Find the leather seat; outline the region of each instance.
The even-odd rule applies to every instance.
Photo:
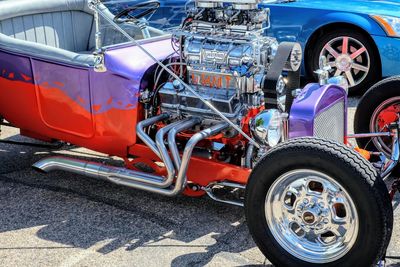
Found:
[[[94,57],[92,54],[95,48],[95,24],[93,12],[88,5],[88,0],[10,0],[0,1],[0,50],[4,49],[13,52],[35,56],[47,59],[60,61],[75,65],[94,66]],[[102,26],[103,46],[112,45],[129,41],[123,35],[110,25],[104,24]],[[140,29],[132,24],[121,25],[129,34],[137,39],[142,39],[143,36]],[[152,36],[158,36],[164,34],[162,31],[149,27]],[[115,16],[103,5],[99,6],[108,17],[112,18]]]
[[[89,51],[89,40],[93,26],[93,15],[80,10],[72,10],[68,11],[61,11],[19,16],[10,18],[0,21],[0,32],[6,36],[15,38],[21,40],[33,42],[67,50],[72,52],[85,51]]]
[[[89,66],[94,64],[94,57],[90,52],[93,50],[95,29],[93,12],[89,8],[86,0],[13,0],[9,1],[0,1],[0,49],[4,49],[30,55],[35,55],[43,58],[67,62],[68,63]]]
[[[90,66],[94,65],[94,57],[92,54],[95,48],[95,25],[93,12],[88,6],[88,0],[9,0],[5,1],[0,1],[0,50],[3,49],[33,56],[36,56],[47,59],[60,61],[76,65]],[[129,41],[123,35],[110,25],[104,24],[102,26],[103,46],[111,45]],[[121,25],[129,34],[137,39],[142,39],[143,36],[140,29],[132,24]],[[106,15],[113,19],[114,15],[103,5],[99,5]],[[163,32],[153,28],[148,28],[153,36],[158,36],[163,34]]]

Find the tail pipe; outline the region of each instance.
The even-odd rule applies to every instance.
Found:
[[[211,127],[193,135],[187,143],[184,150],[181,163],[178,169],[178,173],[174,186],[168,185],[164,177],[145,173],[131,170],[125,168],[109,166],[104,164],[59,156],[46,158],[34,164],[33,167],[44,172],[49,172],[59,170],[65,171],[85,176],[112,182],[116,184],[151,192],[166,196],[175,196],[182,192],[186,186],[187,182],[186,175],[191,156],[196,145],[200,141],[217,134],[229,127],[228,123],[222,123]],[[154,143],[148,142],[156,147],[154,141],[150,140]]]

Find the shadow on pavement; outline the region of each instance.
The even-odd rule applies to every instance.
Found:
[[[107,254],[121,249],[127,253],[132,252],[139,248],[162,254],[165,250],[173,255],[172,266],[193,265],[204,265],[211,261],[213,257],[222,252],[233,253],[242,253],[255,247],[245,224],[243,210],[239,208],[215,203],[206,198],[194,199],[185,197],[169,198],[122,187],[72,174],[57,172],[49,174],[39,174],[30,169],[31,164],[44,157],[60,152],[73,152],[74,157],[115,163],[115,161],[86,152],[79,152],[73,147],[66,146],[58,150],[25,147],[0,144],[0,196],[2,215],[0,219],[0,232],[6,232],[34,227],[40,227],[36,235],[41,239],[58,243],[65,247],[86,249],[95,247],[96,253]],[[0,245],[0,250],[9,249]],[[258,255],[261,264],[264,259]],[[17,136],[11,138],[12,140],[21,138]],[[50,249],[46,247],[33,249]],[[20,249],[30,249],[28,246]]]

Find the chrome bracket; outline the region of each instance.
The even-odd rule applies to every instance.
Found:
[[[214,191],[214,187],[228,188],[240,190],[245,190],[245,185],[229,182],[215,182],[217,183],[212,183],[206,186],[201,188],[201,189],[205,191],[210,198],[218,202],[219,202],[236,206],[243,207],[244,207],[244,202],[241,200],[233,201],[235,200],[227,200],[223,199],[218,196],[215,195]]]
[[[392,145],[392,154],[389,160],[382,166],[381,173],[381,177],[384,178],[389,175],[398,163],[399,162],[400,154],[399,132],[398,126],[399,127],[398,123],[395,123],[390,126],[391,134],[393,136]]]
[[[316,73],[318,76],[320,86],[321,85],[327,85],[328,83],[330,71],[332,69],[330,65],[328,64],[327,59],[325,56],[321,56],[319,60],[319,69],[315,71],[315,75]]]
[[[107,70],[105,63],[105,55],[103,50],[102,49],[98,49],[100,50],[97,50],[93,53],[94,57],[94,71],[97,72],[106,72]],[[97,33],[96,34],[97,36]]]
[[[107,70],[105,64],[104,50],[102,48],[102,35],[100,27],[100,16],[98,11],[98,7],[101,3],[101,1],[99,0],[90,0],[88,3],[89,8],[93,10],[94,14],[95,28],[96,29],[95,36],[95,52],[93,53],[94,57],[94,71],[97,72],[106,72]]]

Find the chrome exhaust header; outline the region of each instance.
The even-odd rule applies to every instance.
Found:
[[[168,151],[164,149],[163,138],[172,128],[172,126],[158,134],[158,148],[151,138],[147,139],[148,135],[142,136],[152,147],[149,146],[155,153],[160,155],[160,158],[166,158],[171,166],[166,169],[173,170],[167,178],[160,176],[132,170],[120,167],[109,166],[104,164],[82,160],[58,156],[47,158],[39,161],[33,165],[34,168],[47,173],[58,170],[65,171],[97,179],[109,181],[114,183],[120,185],[151,192],[166,196],[175,196],[181,193],[185,188],[187,184],[187,172],[189,163],[194,149],[197,143],[207,138],[218,134],[230,126],[226,123],[220,123],[193,135],[187,143],[183,152],[182,161],[178,168],[175,170],[172,160],[169,157]],[[177,122],[174,126],[183,129],[189,127],[189,122],[195,123],[194,118]],[[149,119],[140,123],[140,127],[149,125],[150,121],[166,118],[166,115],[161,115]],[[176,147],[176,143],[174,139],[170,146]],[[172,173],[172,180],[171,185],[169,179]],[[176,175],[175,185],[172,184]]]
[[[175,139],[176,141],[176,136],[178,133],[191,128],[201,122],[200,118],[195,117],[189,120],[171,129],[168,134],[168,142],[170,151],[174,160],[174,164],[177,170],[179,168],[181,164],[181,160],[178,148]]]
[[[156,123],[167,119],[171,116],[167,113],[162,113],[162,114],[155,116],[139,122],[136,127],[136,131],[137,135],[142,141],[144,143],[161,159],[162,159],[160,152],[157,147],[155,142],[145,133],[144,129]]]

